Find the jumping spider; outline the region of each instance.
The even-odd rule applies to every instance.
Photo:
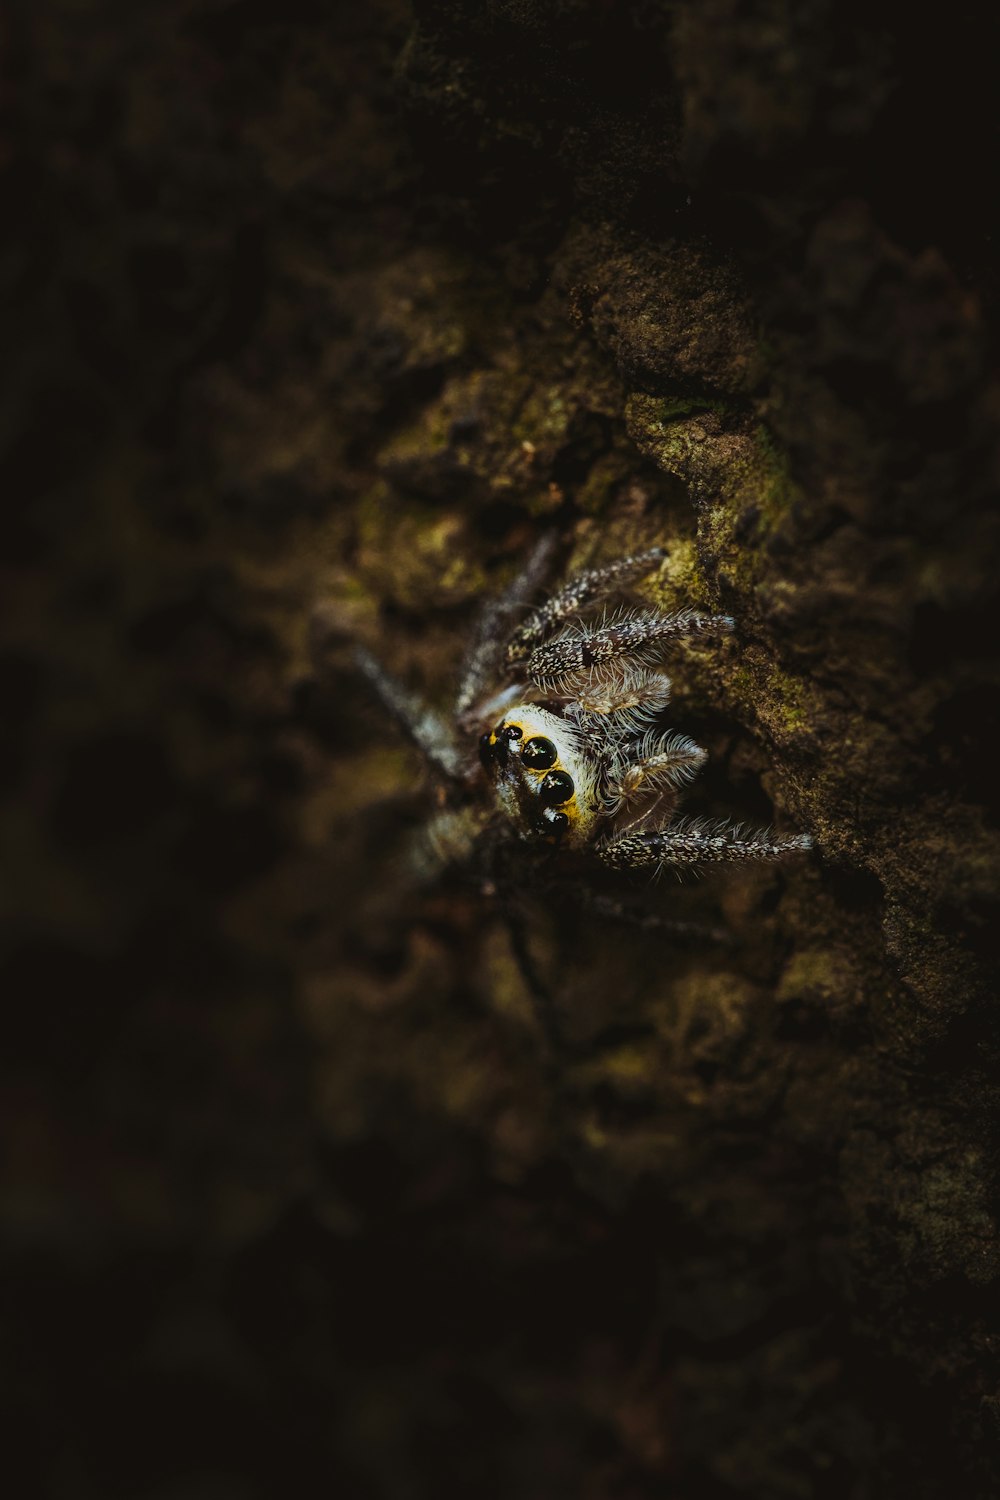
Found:
[[[485,608],[466,652],[452,726],[394,681],[368,652],[357,652],[357,663],[443,785],[442,808],[431,823],[425,848],[439,866],[487,851],[487,870],[497,871],[496,851],[505,847],[519,886],[524,886],[526,845],[545,863],[589,856],[614,870],[650,870],[720,861],[769,860],[811,848],[809,835],[748,831],[731,823],[675,818],[682,790],[706,760],[706,752],[686,736],[662,728],[660,722],[670,696],[670,681],[656,666],[662,647],[677,637],[730,632],[735,622],[728,616],[620,608],[588,622],[584,613],[654,569],[666,555],[656,547],[580,574],[510,628],[535,592],[549,562],[553,541],[545,538],[508,591]]]

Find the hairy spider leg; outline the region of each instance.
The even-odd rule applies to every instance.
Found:
[[[733,947],[733,935],[724,927],[664,916],[659,913],[646,910],[579,883],[572,891],[583,908],[610,921],[643,931],[660,933],[677,939],[697,942],[708,941],[722,946]]]
[[[768,860],[811,849],[813,841],[809,835],[772,835],[769,830],[746,831],[737,826],[717,825],[690,822],[671,825],[661,829],[627,833],[622,836],[608,838],[596,851],[602,861],[613,869],[641,869],[665,865],[695,865],[708,862]]]
[[[469,713],[483,695],[487,684],[500,673],[504,639],[512,616],[528,602],[547,573],[555,550],[556,536],[553,531],[542,536],[533,549],[525,565],[502,594],[484,605],[474,625],[463,658],[455,707],[456,716],[461,717]]]
[[[544,639],[555,626],[579,613],[586,606],[626,586],[661,562],[667,556],[665,547],[656,547],[618,560],[604,567],[583,572],[532,612],[510,639],[506,649],[506,665],[511,668],[527,659],[536,645]]]
[[[468,761],[455,742],[451,729],[432,708],[406,689],[384,670],[376,658],[363,647],[355,647],[354,659],[358,668],[375,691],[383,706],[435,772],[452,782],[464,780],[468,770]]]
[[[726,633],[734,628],[734,620],[728,616],[704,615],[694,611],[685,610],[669,614],[650,612],[627,614],[610,623],[594,627],[582,625],[566,631],[536,647],[527,659],[526,672],[532,682],[541,687],[557,683],[562,679],[623,658],[636,657],[645,661],[654,656],[659,645],[670,639],[706,633]]]

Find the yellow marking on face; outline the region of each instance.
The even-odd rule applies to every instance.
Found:
[[[508,715],[489,734],[489,744],[491,748],[498,742],[497,730],[515,729],[521,731],[515,742],[520,746],[520,765],[522,774],[530,786],[533,780],[536,792],[547,775],[558,772],[567,777],[574,788],[565,802],[538,802],[539,822],[544,822],[543,814],[546,806],[565,816],[567,820],[561,831],[554,828],[548,834],[542,827],[531,830],[539,837],[554,839],[558,836],[570,843],[577,843],[584,823],[591,821],[585,817],[579,796],[582,769],[581,758],[565,750],[566,728],[558,718],[542,709],[537,715]],[[546,743],[537,748],[538,764],[533,765],[525,753],[537,739]]]

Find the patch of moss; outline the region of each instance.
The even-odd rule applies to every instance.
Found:
[[[764,726],[774,741],[780,743],[807,736],[823,711],[822,701],[803,678],[797,677],[783,669],[759,648],[750,648],[726,672],[727,690],[736,700],[743,714],[751,716]]]
[[[972,1282],[992,1283],[999,1272],[996,1227],[988,1206],[988,1192],[981,1153],[972,1148],[946,1162],[936,1163],[906,1180],[901,1191],[897,1189],[896,1200],[901,1221],[900,1247],[905,1260],[940,1274],[940,1268],[959,1264]]]
[[[662,398],[634,392],[627,400],[626,419],[629,434],[640,450],[665,472],[683,482],[698,509],[703,543],[736,574],[746,575],[746,564],[752,561],[767,538],[785,526],[794,508],[795,490],[786,459],[763,424],[750,421],[735,403],[694,401],[687,398]]]
[[[804,999],[826,1005],[836,1002],[857,988],[857,979],[842,950],[828,947],[804,948],[793,955],[786,966],[777,989],[777,999],[781,1002]]]
[[[409,496],[404,507],[387,484],[377,483],[358,505],[358,569],[375,595],[408,610],[423,611],[431,602],[437,605],[467,604],[481,597],[488,586],[484,567],[472,561],[469,549],[465,545],[465,523],[459,514],[423,504]]]

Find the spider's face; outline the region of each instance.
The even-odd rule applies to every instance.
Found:
[[[535,704],[518,704],[480,739],[480,759],[492,783],[499,806],[526,839],[577,846],[589,841],[598,808],[595,773],[582,751],[578,737],[564,719]]]

